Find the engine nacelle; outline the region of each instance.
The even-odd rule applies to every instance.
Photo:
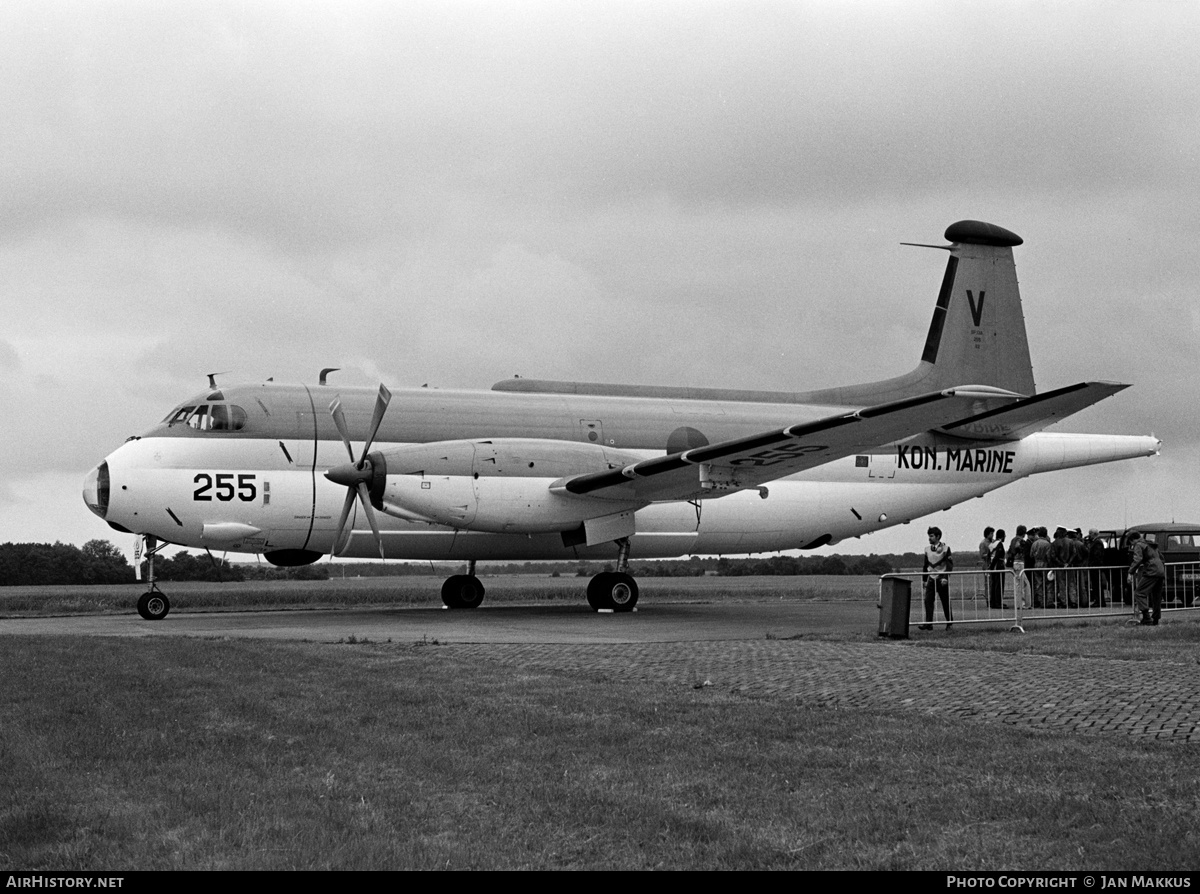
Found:
[[[475,441],[436,442],[380,451],[369,456],[374,470],[370,487],[372,502],[385,513],[410,520],[423,520],[462,529],[495,533],[547,533],[574,530],[586,520],[642,507],[643,503],[551,493],[550,486],[562,477],[621,468],[641,460],[643,456],[598,445],[530,439],[488,439]]]

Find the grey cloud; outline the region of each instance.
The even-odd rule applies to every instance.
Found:
[[[943,256],[897,242],[938,242],[946,225],[965,216],[993,220],[1026,238],[1017,254],[1038,384],[1048,388],[1097,377],[1135,382],[1133,388],[1067,424],[1120,432],[1158,431],[1169,450],[1145,483],[1130,471],[1014,491],[1017,502],[1108,481],[1156,495],[1198,496],[1172,457],[1196,450],[1196,437],[1178,409],[1200,398],[1194,287],[1197,277],[1200,62],[1190,46],[1200,9],[1178,4],[1023,5],[950,14],[942,4],[709,3],[89,3],[0,4],[0,190],[0,291],[8,300],[0,359],[7,400],[50,405],[39,419],[17,413],[0,481],[43,462],[49,436],[64,490],[78,491],[78,470],[203,386],[203,372],[229,368],[232,378],[314,380],[320,366],[346,366],[338,381],[482,387],[508,375],[793,389],[894,375],[914,365],[940,281]],[[10,529],[38,509],[18,505],[2,518]],[[81,425],[79,407],[106,407]]]

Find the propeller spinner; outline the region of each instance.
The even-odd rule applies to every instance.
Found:
[[[350,460],[349,464],[333,467],[325,473],[326,478],[347,488],[347,492],[338,524],[334,543],[335,547],[342,542],[344,530],[357,494],[376,540],[381,559],[385,558],[384,548],[374,511],[370,501],[368,484],[372,481],[374,470],[368,455],[391,398],[391,392],[381,383],[379,390],[368,434],[359,458],[356,461],[339,396],[330,405],[330,413],[346,448]]]

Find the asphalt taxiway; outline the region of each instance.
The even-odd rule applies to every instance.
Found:
[[[1200,662],[1132,661],[1002,653],[982,650],[920,647],[920,633],[910,642],[877,638],[877,609],[872,602],[766,602],[652,603],[626,614],[598,614],[576,605],[487,606],[471,611],[412,608],[230,612],[175,612],[162,621],[147,622],[132,614],[0,620],[0,634],[141,637],[251,638],[325,643],[434,644],[458,655],[517,667],[619,682],[633,681],[692,688],[715,686],[727,692],[823,707],[928,713],[1039,730],[1200,743]]]
[[[405,607],[308,610],[174,612],[161,621],[145,621],[135,614],[76,616],[0,620],[0,633],[57,634],[97,636],[175,636],[255,638],[337,642],[354,637],[379,642],[437,641],[441,643],[505,644],[603,644],[665,642],[733,641],[792,637],[801,634],[874,631],[878,612],[873,602],[800,602],[779,600],[750,603],[739,602],[647,604],[630,613],[595,613],[586,606],[564,605],[515,606],[498,604],[468,611]]]

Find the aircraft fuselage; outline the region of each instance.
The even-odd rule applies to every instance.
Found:
[[[180,545],[269,554],[283,549],[332,553],[344,488],[325,479],[325,471],[346,461],[346,451],[331,420],[327,405],[338,396],[355,441],[366,437],[375,389],[265,384],[222,389],[186,401],[161,424],[127,442],[105,460],[108,488],[104,517],[115,526]],[[702,502],[659,502],[638,510],[633,555],[642,559],[698,554],[739,554],[799,548],[858,536],[928,514],[1040,471],[1098,461],[1097,451],[1108,450],[1114,459],[1155,452],[1154,439],[1040,433],[1015,442],[975,442],[927,433],[770,483],[765,500],[758,491],[742,491]],[[669,444],[714,442],[829,416],[848,408],[772,403],[414,389],[397,392],[375,440],[375,450],[427,442],[526,439],[548,442],[548,449],[586,444],[610,454],[616,462],[665,454]],[[380,530],[388,558],[543,560],[613,556],[612,545],[566,545],[557,532],[489,532],[387,517]],[[378,554],[371,534],[358,517],[340,555],[367,558]],[[540,477],[521,477],[541,492],[565,470],[555,467]],[[241,418],[237,430],[209,424],[216,407],[228,408],[221,418]]]

